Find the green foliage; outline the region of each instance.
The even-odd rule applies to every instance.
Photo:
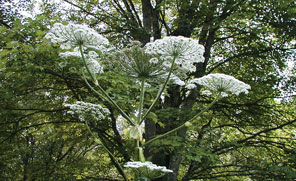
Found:
[[[158,12],[151,17],[159,26],[147,27],[137,20],[138,15],[142,21],[142,1],[130,1],[126,4],[95,0],[93,1],[72,1],[80,8],[69,10],[64,15],[62,10],[50,2],[42,4],[42,13],[33,19],[19,19],[11,12],[5,14],[6,27],[1,20],[0,33],[0,111],[0,179],[5,180],[17,179],[30,180],[36,179],[53,180],[98,179],[120,178],[109,156],[104,150],[89,134],[83,122],[67,114],[64,104],[82,100],[106,105],[112,113],[110,122],[90,122],[89,126],[119,160],[121,165],[130,160],[132,149],[135,143],[121,138],[116,127],[116,119],[119,113],[105,101],[93,94],[84,83],[79,72],[82,65],[77,59],[64,60],[57,55],[61,52],[57,45],[52,45],[43,37],[52,23],[70,20],[74,22],[88,24],[107,36],[116,47],[123,47],[133,40],[143,41],[143,36],[150,27],[152,37],[160,31],[162,35],[177,35],[190,36],[199,40],[206,47],[205,64],[197,65],[197,71],[187,77],[189,79],[213,72],[229,74],[251,85],[252,89],[248,95],[223,98],[209,111],[194,122],[193,126],[151,143],[147,152],[149,160],[175,170],[175,176],[170,175],[163,179],[172,180],[176,179],[191,180],[292,180],[296,178],[295,135],[295,99],[285,102],[278,102],[273,99],[282,95],[278,85],[284,84],[286,90],[295,91],[292,85],[295,81],[284,76],[279,72],[285,69],[287,61],[294,61],[295,37],[295,1],[290,0],[238,1],[183,1],[179,0],[169,1],[155,1],[158,6],[150,12]],[[147,140],[164,133],[182,124],[212,101],[211,97],[200,95],[200,88],[188,95],[188,90],[175,86],[171,86],[166,90],[164,100],[159,102],[147,118],[154,123],[146,131]],[[105,58],[105,74],[96,77],[100,84],[125,112],[135,112],[140,85],[128,77],[122,76],[120,70],[114,73],[110,58]],[[153,100],[158,90],[153,86],[147,90],[144,105],[145,111]]]

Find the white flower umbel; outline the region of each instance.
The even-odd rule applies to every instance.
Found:
[[[92,74],[100,74],[104,73],[103,68],[95,59],[86,59],[86,63],[89,69]]]
[[[86,63],[89,69],[92,74],[99,74],[104,73],[103,68],[96,59],[98,59],[98,55],[97,53],[93,51],[89,51],[87,55],[85,57],[84,55]]]
[[[99,60],[99,55],[94,51],[89,51],[88,54],[84,54],[85,62],[86,60],[86,65],[87,65],[89,69],[92,74],[99,74],[104,73],[103,68],[97,60],[98,58]],[[69,52],[65,52],[58,54],[63,58],[68,58],[73,57],[80,58],[81,60],[82,56],[80,52],[78,47],[76,47],[73,52],[67,51]]]
[[[94,30],[85,25],[80,25],[69,23],[68,25],[64,25],[60,23],[56,23],[49,31],[46,35],[45,38],[49,39],[51,42],[55,43],[59,43],[61,44],[61,48],[66,49],[70,49],[72,45],[73,47],[81,45],[83,47],[96,49],[101,51],[105,51],[108,49],[109,45],[109,41],[101,35],[99,34]]]
[[[151,179],[153,178],[157,178],[162,176],[166,173],[172,173],[173,171],[169,169],[168,169],[164,166],[157,166],[157,165],[152,163],[152,162],[147,161],[145,162],[136,161],[132,162],[127,162],[127,164],[123,167],[134,169],[136,170],[136,174],[137,173],[141,176],[143,176]]]
[[[192,72],[196,70],[195,69],[194,63],[203,62],[204,60],[203,54],[204,52],[204,47],[197,42],[199,41],[189,38],[188,38],[181,36],[170,36],[166,37],[162,38],[164,39],[159,39],[153,42],[147,43],[145,46],[145,52],[149,54],[155,54],[159,55],[165,60],[169,61],[173,60],[174,57],[175,59],[175,63],[188,71]]]
[[[195,87],[191,85],[199,84],[207,87],[211,90],[214,91],[221,92],[223,97],[227,96],[226,92],[229,92],[233,94],[237,95],[243,92],[247,94],[248,93],[248,89],[251,89],[250,85],[247,84],[231,76],[219,73],[214,73],[216,74],[211,74],[204,76],[200,78],[196,78],[190,81],[190,88]],[[189,86],[186,87],[189,88]]]
[[[106,108],[104,108],[100,105],[96,104],[88,103],[82,101],[78,101],[74,104],[65,104],[65,107],[69,107],[70,109],[67,113],[74,115],[78,115],[78,116],[81,121],[85,121],[85,119],[90,118],[88,119],[97,120],[95,121],[106,119],[106,116],[110,114],[110,111]]]

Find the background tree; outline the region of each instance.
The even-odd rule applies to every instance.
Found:
[[[117,174],[109,163],[108,155],[102,152],[102,147],[94,142],[90,137],[84,123],[76,119],[73,119],[65,114],[67,110],[64,106],[65,100],[71,101],[72,98],[79,100],[90,96],[81,80],[77,79],[74,74],[70,76],[63,73],[65,71],[69,72],[69,68],[73,71],[74,67],[65,68],[62,61],[58,56],[59,48],[55,47],[51,47],[46,43],[40,43],[47,30],[47,27],[53,19],[48,19],[44,16],[39,16],[34,20],[28,18],[21,23],[19,20],[14,21],[11,27],[1,26],[1,73],[0,71],[1,81],[1,110],[0,114],[1,118],[1,133],[0,142],[1,146],[0,167],[0,179],[34,180],[39,179],[65,179],[86,178],[109,179],[105,177],[117,178]]]
[[[123,46],[134,40],[138,40],[144,44],[153,39],[158,39],[168,35],[191,37],[199,40],[205,47],[205,61],[196,65],[196,71],[187,78],[199,77],[212,72],[219,72],[229,74],[251,85],[252,89],[249,95],[236,98],[226,98],[214,106],[212,111],[200,118],[193,129],[180,131],[176,134],[150,145],[146,155],[159,165],[164,165],[173,170],[174,174],[169,175],[161,180],[220,179],[238,179],[251,178],[255,180],[274,179],[288,180],[295,178],[295,169],[293,153],[295,146],[295,100],[279,103],[273,99],[282,95],[279,86],[292,91],[293,74],[288,77],[280,73],[287,68],[287,61],[295,62],[294,56],[295,44],[295,2],[287,0],[279,1],[264,0],[260,2],[249,0],[173,1],[158,0],[126,1],[63,1],[72,6],[61,11],[51,4],[43,3],[43,18],[33,21],[13,30],[2,27],[1,56],[2,98],[3,120],[3,143],[8,150],[7,137],[14,135],[13,143],[18,146],[21,134],[14,134],[18,129],[23,130],[32,125],[41,124],[47,116],[49,122],[55,122],[59,116],[61,122],[72,122],[73,118],[65,117],[64,101],[86,100],[96,100],[72,69],[81,65],[73,63],[67,64],[56,56],[60,50],[56,48],[49,49],[48,45],[39,43],[51,21],[59,21],[53,14],[67,11],[62,20],[88,24],[107,36],[114,45]],[[184,96],[187,91],[184,87],[171,86],[166,95],[164,103],[159,103],[154,111],[157,116],[157,122],[147,119],[145,136],[147,141],[155,136],[183,123],[186,117],[201,109],[204,103],[208,103],[210,98],[199,93],[203,89],[199,86],[186,97]],[[129,144],[119,139],[115,124],[117,112],[113,113],[112,124],[100,126],[94,124],[90,125],[106,142],[112,151],[122,157],[122,164],[129,159],[127,148]],[[132,85],[116,76],[111,81],[102,77],[102,82],[121,105],[129,103],[125,110],[132,109],[133,102]],[[18,159],[9,152],[4,152],[4,158]],[[24,119],[31,115],[37,115],[32,119]],[[32,84],[32,79],[37,80],[36,84]],[[42,132],[42,129],[37,129],[35,133]],[[30,133],[24,133],[29,138]],[[75,144],[74,138],[70,144]],[[188,132],[192,136],[185,136]],[[24,144],[29,142],[23,139]]]

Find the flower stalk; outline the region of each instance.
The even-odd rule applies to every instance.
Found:
[[[141,124],[143,119],[142,118],[143,107],[144,103],[145,93],[145,78],[141,78],[141,87],[140,98],[139,102],[138,115],[138,119],[137,123],[140,124]]]
[[[175,58],[174,56],[172,63],[167,77],[164,83],[158,93],[156,97],[151,105],[145,113],[142,118],[141,124],[142,123],[154,107],[161,96],[161,94],[162,94],[164,90],[167,85],[173,70],[175,63],[176,56]]]

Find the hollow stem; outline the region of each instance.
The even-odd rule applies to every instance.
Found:
[[[138,118],[137,123],[140,124],[142,123],[142,114],[144,101],[145,91],[145,78],[142,78],[141,81],[141,88],[139,104],[138,111]]]

